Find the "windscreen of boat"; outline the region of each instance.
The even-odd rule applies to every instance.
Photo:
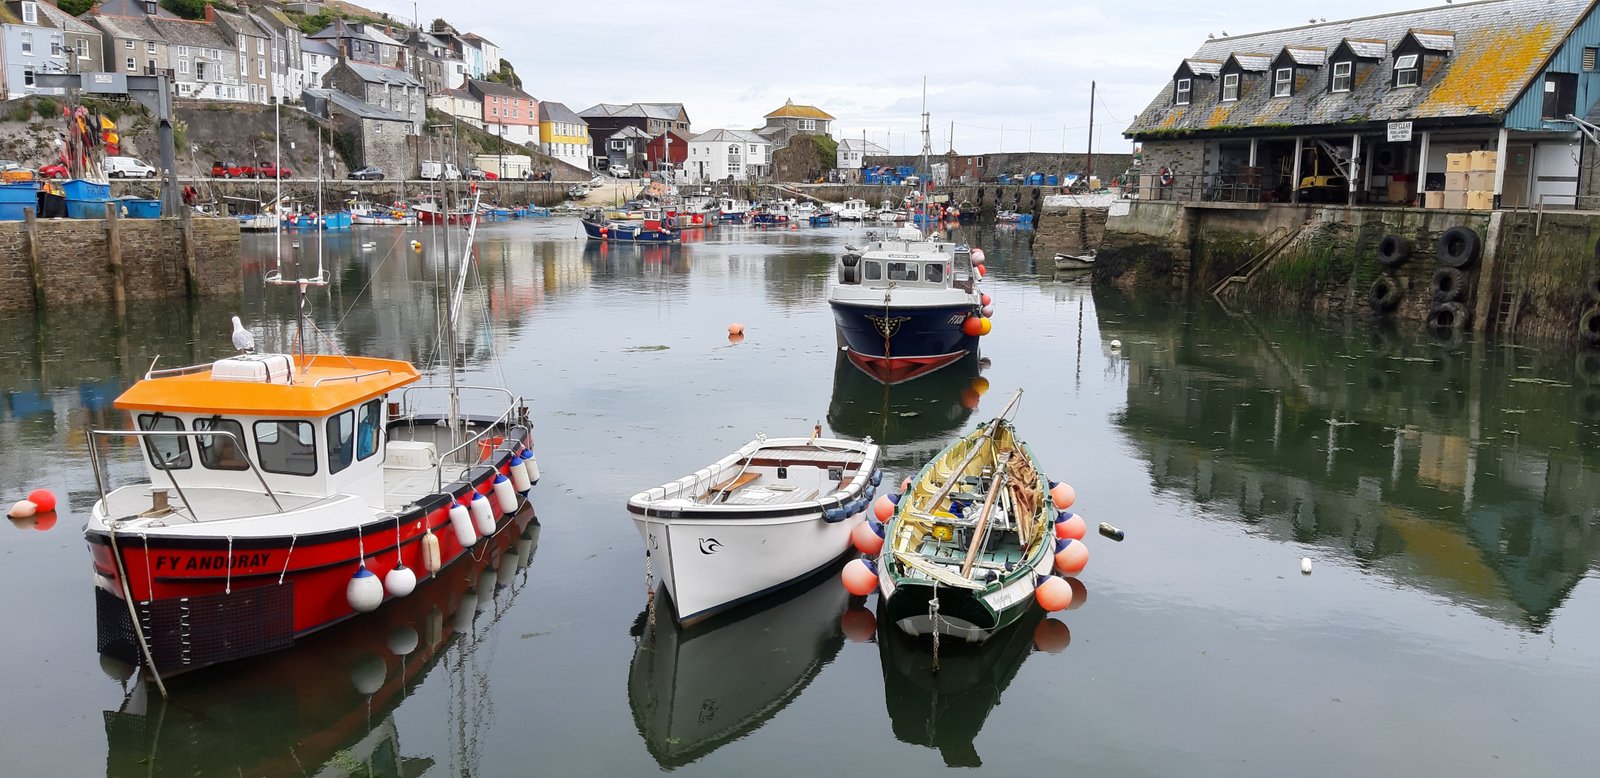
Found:
[[[937,284],[942,284],[944,280],[945,270],[943,263],[929,263],[924,266],[924,280],[930,283]]]
[[[864,276],[864,280],[875,281],[882,280],[883,276],[883,270],[882,263],[878,261],[867,261],[863,263],[865,267]]]
[[[904,282],[914,282],[918,280],[918,264],[913,262],[887,262],[887,276],[889,281]]]

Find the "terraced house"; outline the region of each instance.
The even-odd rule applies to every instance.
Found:
[[[1179,63],[1171,79],[1124,133],[1144,146],[1140,197],[1183,200],[1305,201],[1439,206],[1439,195],[1461,188],[1453,174],[1475,175],[1467,186],[1494,200],[1479,207],[1593,207],[1599,190],[1593,173],[1600,156],[1600,19],[1591,0],[1485,0],[1208,40],[1191,57]],[[1486,169],[1456,170],[1460,152],[1495,152],[1474,158],[1489,161]]]

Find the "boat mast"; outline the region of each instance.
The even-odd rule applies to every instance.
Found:
[[[931,179],[931,151],[930,116],[927,110],[926,76],[924,75],[921,114],[923,142],[923,180],[921,180],[923,220],[919,228],[925,231],[923,237],[927,238],[931,231],[929,215],[930,211],[929,194]],[[915,211],[912,217],[915,221]]]
[[[275,256],[274,269],[281,270],[282,226],[281,206],[282,202],[281,163],[281,101],[275,99],[274,106],[275,136],[275,164],[278,169],[276,177],[275,200],[273,204],[272,213],[275,224]]]
[[[1091,80],[1091,103],[1089,113],[1089,121],[1085,183],[1087,187],[1088,179],[1093,177],[1094,169],[1094,163],[1093,146],[1095,129],[1094,122],[1094,117],[1096,94],[1096,82]]]

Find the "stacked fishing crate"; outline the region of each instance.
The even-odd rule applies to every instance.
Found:
[[[1443,192],[1426,192],[1424,205],[1428,208],[1455,210],[1492,210],[1494,206],[1494,188],[1498,155],[1496,151],[1480,150],[1469,152],[1451,153],[1446,155],[1445,188]]]

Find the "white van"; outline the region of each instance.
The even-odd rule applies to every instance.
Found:
[[[426,160],[420,163],[419,177],[426,180],[438,180],[442,177],[447,180],[461,180],[461,174],[458,168],[453,164]]]
[[[159,175],[157,169],[136,158],[120,156],[110,156],[103,159],[103,168],[105,175],[109,178],[155,178]]]

